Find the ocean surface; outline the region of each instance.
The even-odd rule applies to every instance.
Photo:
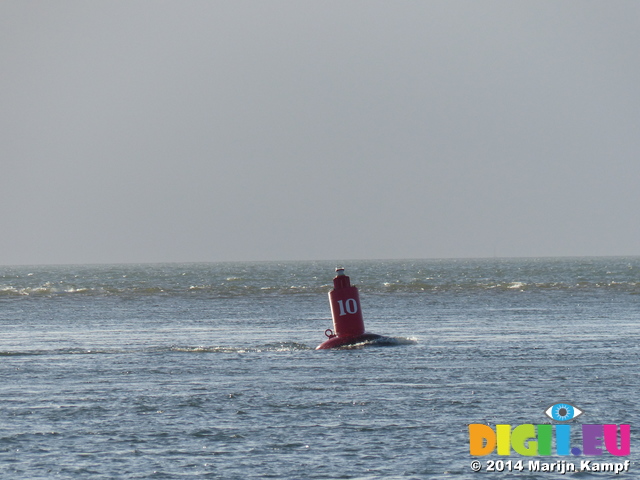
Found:
[[[0,267],[0,479],[247,479],[614,478],[640,478],[639,404],[640,386],[640,257],[606,258],[355,261],[342,264],[359,290],[366,330],[392,338],[383,345],[359,345],[348,349],[315,351],[332,325],[328,300],[336,263],[314,262]],[[547,406],[565,400],[585,412],[575,423],[631,424],[631,456],[618,458],[607,453],[592,460],[611,462],[631,461],[630,471],[616,475],[610,472],[553,473],[525,471],[486,473],[486,461],[530,460],[522,455],[475,457],[470,456],[468,424],[509,425],[554,423],[543,414]],[[581,458],[554,455],[535,460],[578,462]],[[484,470],[474,474],[469,463],[480,459]]]

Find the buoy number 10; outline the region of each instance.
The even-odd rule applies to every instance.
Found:
[[[354,298],[350,298],[345,301],[341,300],[337,301],[340,311],[340,316],[343,316],[347,314],[353,314],[357,313],[358,309],[358,304]]]

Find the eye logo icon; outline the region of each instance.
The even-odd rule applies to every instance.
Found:
[[[568,422],[575,419],[579,416],[584,413],[582,410],[568,403],[556,403],[547,408],[544,412],[547,416],[553,420],[560,422]]]

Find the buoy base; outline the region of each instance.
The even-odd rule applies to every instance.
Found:
[[[368,333],[363,333],[365,334],[354,336],[334,336],[330,338],[318,346],[315,350],[324,349],[329,349],[342,347],[356,344],[379,339],[383,337],[381,335]]]

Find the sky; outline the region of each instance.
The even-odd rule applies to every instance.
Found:
[[[435,258],[640,255],[640,1],[550,0],[317,1],[293,0],[174,1],[158,0],[61,1],[3,0],[0,9],[0,265]]]

